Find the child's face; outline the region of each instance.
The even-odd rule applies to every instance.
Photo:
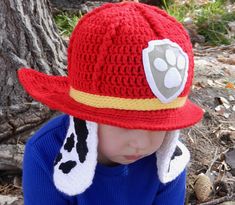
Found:
[[[127,129],[109,125],[99,124],[98,131],[99,144],[98,145],[98,159],[101,163],[109,165],[113,165],[117,163],[120,164],[128,164],[138,160],[146,156],[150,155],[158,150],[162,143],[166,134],[166,131],[154,131],[131,129]]]

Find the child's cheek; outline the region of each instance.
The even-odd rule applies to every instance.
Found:
[[[153,140],[152,145],[154,150],[155,148],[156,152],[160,147],[162,144],[164,140],[164,137],[160,137],[157,139]]]
[[[122,154],[122,145],[117,141],[118,142],[111,141],[107,141],[104,143],[102,143],[101,148],[102,148],[102,152],[107,156],[116,156]]]

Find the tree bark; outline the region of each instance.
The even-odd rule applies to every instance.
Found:
[[[0,77],[0,142],[4,141],[10,137],[14,139],[18,137],[22,138],[26,136],[40,124],[51,116],[51,111],[47,108],[34,100],[28,96],[19,84],[17,77],[17,70],[21,67],[30,67],[48,74],[61,75],[65,75],[66,61],[66,44],[62,40],[58,34],[57,29],[53,21],[49,4],[46,0],[1,0],[0,5]]]
[[[24,145],[19,144],[17,145],[13,145],[4,144],[0,145],[0,160],[1,158],[0,164],[0,168],[1,172],[3,170],[7,171],[12,170],[10,171],[18,170],[18,171],[22,169],[22,165],[24,149]]]

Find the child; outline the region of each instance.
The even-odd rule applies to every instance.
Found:
[[[68,50],[68,77],[49,76],[27,68],[19,70],[19,78],[26,91],[34,98],[50,107],[68,114],[57,117],[46,124],[27,142],[24,159],[23,174],[23,185],[25,205],[175,205],[183,205],[185,196],[186,176],[185,168],[189,160],[189,153],[186,148],[178,139],[180,129],[191,126],[200,120],[203,114],[202,109],[187,100],[192,82],[194,62],[192,49],[189,37],[180,23],[163,11],[155,7],[132,2],[114,4],[109,3],[95,9],[80,20],[71,37]]]

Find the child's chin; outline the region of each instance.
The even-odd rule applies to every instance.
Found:
[[[143,157],[132,159],[128,159],[124,157],[122,157],[118,159],[114,160],[116,159],[112,159],[112,162],[117,164],[126,165],[133,163],[139,160],[144,157],[143,155]]]
[[[127,165],[135,162],[139,160],[140,159],[135,159],[137,160],[127,160],[119,162],[116,162],[123,165]]]

